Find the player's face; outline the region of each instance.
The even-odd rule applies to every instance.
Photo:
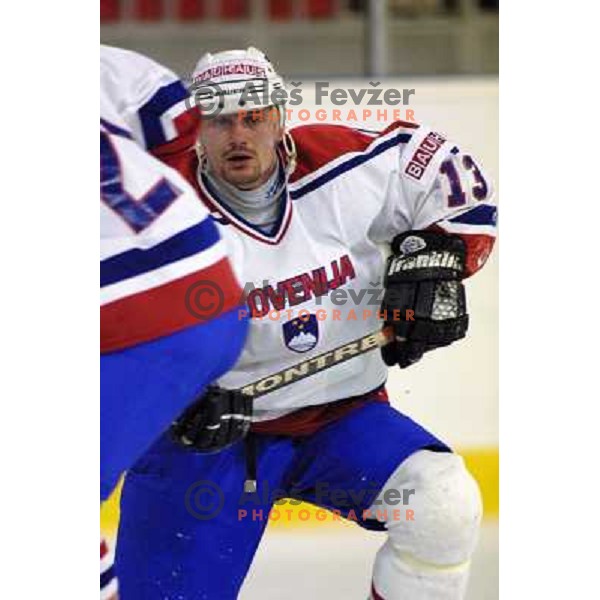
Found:
[[[200,139],[205,149],[210,169],[217,176],[240,189],[249,190],[254,189],[266,182],[276,167],[276,145],[282,138],[283,132],[276,109],[267,108],[260,111],[253,111],[243,114],[220,115],[202,120]]]

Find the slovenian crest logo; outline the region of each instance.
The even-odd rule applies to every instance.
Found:
[[[311,313],[287,322],[282,325],[285,344],[290,350],[300,353],[308,352],[317,345],[319,336],[318,327],[318,322],[316,316]]]

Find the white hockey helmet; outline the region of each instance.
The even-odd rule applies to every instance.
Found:
[[[205,115],[232,114],[242,110],[251,111],[273,106],[278,106],[281,126],[285,125],[285,106],[287,98],[284,82],[264,53],[253,46],[244,50],[229,50],[216,53],[206,53],[200,58],[193,72],[191,92],[197,105]]]

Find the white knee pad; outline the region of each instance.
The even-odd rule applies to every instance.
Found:
[[[417,452],[404,461],[387,482],[371,509],[376,518],[386,524],[389,536],[388,547],[405,562],[414,562],[414,567],[451,568],[468,562],[476,546],[482,513],[482,504],[478,485],[467,470],[461,457],[454,454],[423,450]],[[404,503],[397,503],[402,494]],[[407,510],[413,510],[412,516]]]

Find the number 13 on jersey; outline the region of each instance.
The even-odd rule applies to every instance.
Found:
[[[480,170],[471,156],[460,154],[446,160],[441,164],[440,173],[444,175],[449,187],[449,193],[447,193],[447,203],[449,207],[459,207],[467,204],[469,197],[473,197],[478,201],[483,201],[488,197],[489,191],[488,185]]]

